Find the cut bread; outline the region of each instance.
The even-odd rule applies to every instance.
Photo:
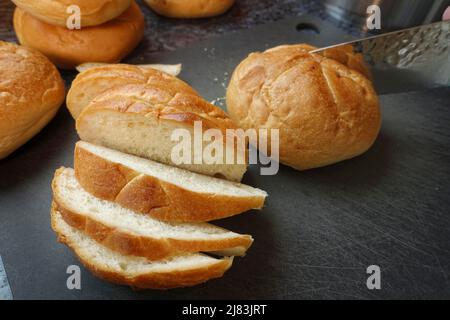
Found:
[[[151,216],[160,220],[176,222],[198,222],[214,220],[238,214],[253,209],[261,209],[267,196],[265,191],[245,185],[203,175],[174,167],[169,166],[103,147],[81,141],[76,144],[75,151],[75,172],[77,179],[83,188],[95,196],[105,200],[114,201],[122,206]]]
[[[178,84],[173,80],[159,79],[152,84],[126,80],[129,84],[123,83],[104,91],[108,87],[117,80],[111,80],[105,85],[105,76],[96,74],[94,79],[88,78],[83,81],[77,81],[78,85],[69,94],[68,101],[85,101],[87,96],[95,96],[76,118],[76,127],[81,140],[86,141],[138,156],[206,175],[224,178],[233,181],[240,182],[247,169],[247,150],[246,139],[242,136],[224,111],[208,102],[196,94]],[[92,85],[87,94],[79,89],[83,83]],[[84,98],[76,99],[71,98],[78,92],[80,95],[85,94]],[[70,102],[69,106],[86,104]]]
[[[79,73],[72,83],[67,95],[66,103],[68,108],[75,120],[80,114],[96,97],[113,88],[133,84],[145,84],[151,86],[163,86],[172,95],[179,93],[184,93],[197,94],[193,88],[183,81],[174,76],[168,74],[151,68],[142,68],[136,65],[120,64],[105,64],[87,68],[82,68],[83,72]]]
[[[183,253],[202,252],[213,252],[217,254],[229,256],[243,256],[254,240],[248,235],[242,235],[205,223],[167,223],[154,219],[149,216],[136,213],[113,202],[99,199],[84,190],[75,178],[73,169],[62,168],[56,171],[52,185],[55,203],[58,210],[66,222],[73,227],[82,231],[89,236],[106,247],[125,255],[141,256],[151,260],[156,260]]]
[[[165,289],[191,286],[205,282],[211,279],[221,277],[231,267],[233,258],[216,259],[202,254],[185,254],[158,261],[151,261],[145,258],[122,255],[99,244],[83,233],[67,224],[55,207],[53,205],[51,213],[52,228],[56,233],[60,241],[72,249],[84,265],[95,275],[105,280],[115,283],[143,289]]]

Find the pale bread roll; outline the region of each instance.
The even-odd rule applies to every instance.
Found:
[[[69,108],[76,119],[76,127],[81,140],[166,164],[172,165],[206,175],[219,177],[238,182],[241,180],[247,169],[247,153],[237,152],[238,144],[229,145],[225,142],[234,138],[228,129],[236,129],[235,124],[224,111],[203,99],[189,85],[174,77],[154,69],[143,70],[137,67],[121,65],[94,68],[80,74],[74,82],[68,96]],[[175,130],[184,129],[193,142],[195,125],[200,123],[202,127],[199,135],[210,128],[222,135],[220,142],[223,147],[222,160],[215,163],[207,163],[202,156],[201,163],[194,163],[193,156],[188,163],[176,163],[172,159],[173,148],[181,143],[171,138]],[[234,154],[234,158],[226,162],[226,155]],[[203,146],[205,149],[211,143],[205,140]]]
[[[81,15],[81,27],[96,26],[114,19],[120,15],[131,6],[132,0],[47,0],[12,0],[18,7],[42,21],[54,25],[65,27],[68,19],[72,14],[67,12],[69,7],[74,5],[79,7]]]
[[[241,127],[246,129],[251,128],[280,129],[280,162],[300,170],[324,166],[357,156],[368,150],[374,142],[380,130],[381,120],[379,101],[363,61],[346,50],[335,52],[330,55],[341,62],[308,52],[315,47],[307,45],[287,45],[274,48],[261,53],[252,53],[238,66],[234,72],[227,91],[227,106],[230,117]]]
[[[136,47],[143,37],[144,31],[144,17],[138,5],[134,2],[122,15],[113,20],[98,26],[81,28],[80,30],[70,30],[65,27],[57,26],[43,22],[17,7],[14,16],[14,27],[20,43],[41,52],[59,67],[65,69],[73,69],[77,66],[86,62],[115,63],[120,61],[125,57]]]
[[[41,130],[54,116],[63,102],[65,97],[64,83],[57,69],[46,57],[37,51],[10,43],[0,41],[0,159],[3,159],[25,143]]]

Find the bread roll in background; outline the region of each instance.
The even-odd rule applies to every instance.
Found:
[[[145,0],[148,5],[157,13],[164,16],[172,18],[203,18],[216,16],[224,13],[231,8],[235,1],[236,0],[188,0],[190,1],[182,0]]]
[[[126,10],[130,7],[132,0],[47,0],[12,0],[18,7],[42,21],[54,25],[65,27],[67,20],[72,14],[67,12],[67,10],[70,6],[75,5],[79,7],[81,12],[81,27],[94,26],[99,25],[116,18],[122,14]]]
[[[93,27],[86,27],[79,30],[70,30],[65,27],[52,25],[41,21],[17,7],[14,16],[14,27],[20,43],[29,47],[36,49],[44,54],[59,67],[65,69],[72,69],[81,64],[87,62],[96,62],[115,63],[120,61],[132,51],[142,39],[144,32],[144,17],[138,5],[134,1],[130,8],[117,18],[99,26]]]
[[[41,130],[54,116],[63,102],[65,97],[64,83],[57,69],[46,57],[37,51],[10,43],[0,41],[0,156],[1,160],[25,143]]]
[[[367,69],[362,60],[350,52],[337,52],[332,55],[348,65],[336,61],[336,60],[309,53],[314,47],[307,45],[288,45],[271,49],[261,53],[253,53],[240,64],[234,72],[227,91],[227,106],[230,117],[242,128],[263,128],[280,130],[280,162],[300,170],[324,166],[357,156],[368,150],[374,142],[380,130],[381,118],[378,97],[368,76],[360,73]]]

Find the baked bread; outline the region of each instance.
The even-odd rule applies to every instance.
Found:
[[[47,58],[37,51],[10,43],[0,41],[0,159],[3,159],[25,143],[41,130],[54,116],[63,102],[65,97],[64,83],[57,69]]]
[[[54,0],[12,0],[17,6],[40,20],[50,24],[65,27],[68,19],[72,14],[67,12],[67,11],[70,6],[75,5],[80,8],[81,16],[81,27],[96,26],[112,20],[120,15],[131,6],[132,0]]]
[[[57,26],[41,21],[28,13],[17,7],[14,14],[14,27],[20,43],[43,53],[60,68],[67,69],[72,69],[81,64],[87,62],[96,62],[115,63],[120,61],[132,51],[138,44],[142,38],[144,33],[144,17],[138,5],[134,1],[131,6],[120,16],[113,20],[98,26],[92,27],[86,27],[79,30],[70,30],[65,27]]]
[[[145,215],[139,214],[124,208],[112,202],[99,199],[84,190],[77,181],[73,170],[62,168],[56,171],[52,186],[55,205],[66,222],[73,227],[80,230],[104,246],[125,255],[143,256],[150,260],[157,260],[184,253],[207,252],[215,252],[222,255],[231,256],[243,256],[254,240],[250,236],[238,234],[206,223],[165,223]]]
[[[181,73],[182,69],[182,64],[141,64],[137,65],[134,65],[144,70],[151,69],[155,69],[176,77],[177,76]],[[94,68],[101,67],[107,65],[111,65],[107,63],[84,63],[76,67],[76,70],[80,73]]]
[[[210,177],[136,157],[103,147],[80,141],[75,148],[75,173],[78,181],[85,190],[99,198],[116,202],[122,206],[148,215],[159,220],[185,222],[198,222],[215,220],[238,214],[253,209],[261,209],[267,196],[266,192],[249,186],[220,179]]]
[[[355,71],[352,67],[357,60],[346,57],[348,53],[339,58],[343,62],[349,62],[348,66],[329,58],[309,53],[311,46],[299,45],[290,45],[275,48],[261,53],[253,53],[240,64],[233,73],[227,92],[227,107],[231,118],[241,127],[246,129],[251,128],[279,129],[280,139],[280,162],[300,170],[324,166],[357,156],[368,150],[374,142],[380,130],[381,118],[378,98],[370,80],[359,71]],[[266,143],[270,146],[270,140]]]
[[[151,261],[142,257],[126,256],[107,248],[96,242],[80,231],[66,223],[53,205],[51,213],[51,219],[52,227],[57,235],[60,242],[65,244],[74,251],[83,265],[95,275],[107,281],[142,289],[164,289],[193,286],[221,276],[231,267],[233,258],[216,259],[202,254],[187,254],[173,257],[158,261]]]
[[[193,94],[198,94],[195,90],[183,81],[175,77],[153,69],[144,69],[133,65],[121,64],[110,64],[91,68],[86,71],[79,73],[73,82],[67,96],[67,106],[74,119],[77,119],[82,110],[98,96],[108,90],[113,88],[130,84],[144,84],[155,87],[163,87],[170,95],[174,96],[178,93]]]
[[[171,165],[206,175],[219,177],[238,182],[241,180],[247,168],[247,161],[245,152],[237,152],[238,144],[230,145],[225,142],[230,134],[226,129],[236,129],[235,125],[221,109],[211,104],[178,82],[167,79],[167,75],[150,85],[134,84],[116,86],[95,98],[82,112],[77,118],[76,127],[81,140],[156,161],[162,163]],[[172,152],[181,142],[172,140],[172,134],[177,130],[182,129],[190,135],[191,142],[195,140],[194,133],[195,123],[202,125],[200,134],[209,129],[218,129],[221,136],[217,138],[218,144],[222,146],[222,159],[213,163],[208,161],[204,153],[200,154],[200,158],[195,164],[193,151],[187,161],[173,161]],[[210,146],[211,141],[203,141],[203,150]],[[234,158],[226,162],[226,155],[234,154]],[[151,70],[155,75],[159,71]],[[103,89],[101,83],[97,88]]]
[[[172,18],[202,18],[211,17],[223,14],[231,8],[235,1],[236,0],[188,0],[190,1],[182,0],[145,0],[146,3],[157,13],[164,16]]]

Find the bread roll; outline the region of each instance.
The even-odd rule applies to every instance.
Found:
[[[64,84],[58,71],[48,59],[40,53],[33,50],[10,43],[0,41],[0,159],[4,158],[25,143],[41,130],[55,115],[64,100],[65,94]]]
[[[235,0],[188,0],[190,1],[182,0],[145,0],[148,5],[156,12],[161,15],[173,18],[203,18],[215,16],[225,13],[234,4]]]
[[[130,53],[138,44],[142,38],[144,33],[144,18],[138,5],[134,1],[130,8],[117,18],[100,26],[83,28],[79,30],[70,30],[65,27],[56,26],[48,24],[37,19],[19,8],[16,8],[14,16],[14,25],[17,36],[21,44],[36,49],[44,54],[59,67],[65,69],[72,69],[81,64],[87,62],[98,62],[113,63],[118,62]]]
[[[81,16],[81,27],[96,26],[116,18],[129,8],[133,0],[46,0],[12,0],[18,7],[42,21],[54,25],[65,27],[67,20],[72,14],[66,11],[70,6],[75,5],[80,8]]]
[[[172,95],[181,92],[189,94],[198,94],[195,90],[183,81],[175,77],[153,69],[143,69],[136,66],[123,64],[111,64],[92,68],[77,75],[71,86],[67,96],[67,106],[75,120],[85,107],[90,103],[98,96],[106,91],[115,87],[123,86],[129,84],[144,84],[148,86],[162,87]]]
[[[227,104],[230,117],[240,126],[244,128],[280,129],[280,161],[299,170],[320,167],[357,156],[367,151],[374,142],[380,130],[381,120],[379,102],[371,81],[362,74],[364,63],[356,57],[351,59],[352,53],[336,54],[345,65],[332,59],[309,53],[312,47],[305,45],[292,45],[274,48],[262,53],[253,53],[240,64],[234,72],[227,91]]]
[[[133,84],[114,87],[99,96],[81,112],[76,122],[77,132],[82,140],[130,154],[149,159],[162,163],[172,165],[195,172],[239,182],[242,178],[247,169],[246,155],[242,154],[231,163],[226,162],[225,156],[233,151],[236,157],[236,145],[228,147],[226,143],[227,129],[236,129],[235,125],[221,109],[209,103],[199,96],[185,91],[177,91],[163,82],[158,85],[151,85]],[[201,123],[201,134],[210,129],[218,129],[222,136],[218,143],[223,146],[222,161],[208,164],[205,160],[204,155],[200,153],[202,163],[195,163],[193,157],[193,151],[187,163],[175,163],[172,159],[172,153],[174,149],[181,141],[172,140],[172,135],[175,130],[184,129],[189,135],[191,142],[195,140],[194,131],[195,123]],[[208,141],[203,141],[203,150],[209,145]]]

